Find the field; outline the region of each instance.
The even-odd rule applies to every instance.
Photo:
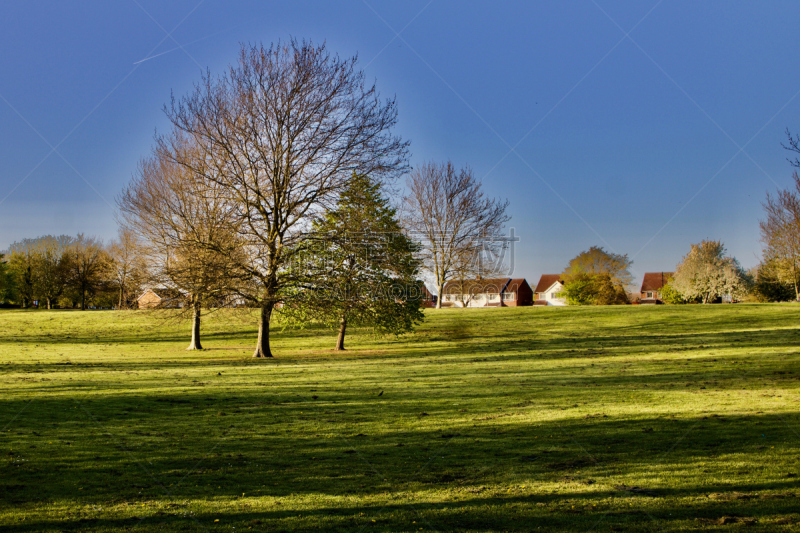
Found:
[[[595,308],[538,308],[428,311],[427,320],[413,336],[375,338],[363,332],[349,336],[347,353],[334,353],[335,332],[323,329],[283,330],[274,335],[275,360],[252,360],[256,321],[221,311],[206,318],[203,352],[187,352],[189,325],[142,312],[0,311],[0,530],[5,532],[64,531],[393,531],[733,531],[800,531],[800,306],[740,305]]]

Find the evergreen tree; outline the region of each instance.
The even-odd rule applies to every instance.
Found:
[[[420,306],[420,284],[417,279],[419,264],[415,256],[418,247],[403,234],[394,209],[380,192],[380,184],[364,175],[354,174],[348,187],[342,194],[335,208],[314,224],[312,245],[303,256],[306,263],[298,267],[314,277],[300,299],[285,308],[285,314],[318,320],[339,329],[336,350],[343,350],[347,326],[365,326],[374,328],[377,332],[398,334],[409,331],[424,318]]]

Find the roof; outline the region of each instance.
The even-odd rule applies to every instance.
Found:
[[[160,299],[174,299],[179,298],[189,294],[178,289],[166,287],[159,287],[155,288],[148,288],[137,298],[137,302],[139,300],[149,293],[151,293]],[[156,289],[160,294],[156,293]]]
[[[137,299],[137,301],[144,297],[146,294],[151,293],[153,294],[160,299],[160,296],[157,294],[151,289],[146,289]]]
[[[505,288],[504,292],[515,292],[524,285],[528,285],[526,278],[511,278],[508,282]]]
[[[641,288],[641,292],[650,291],[659,291],[669,280],[673,276],[673,272],[650,272],[644,274],[644,277]]]
[[[534,292],[539,293],[544,292],[557,282],[561,282],[561,274],[543,274],[535,288]]]
[[[478,294],[491,293],[512,292],[517,290],[523,283],[527,283],[524,278],[485,278],[485,279],[463,280],[463,290],[468,294]],[[462,289],[462,281],[458,280],[452,280],[445,283],[444,290],[445,294],[461,293]]]

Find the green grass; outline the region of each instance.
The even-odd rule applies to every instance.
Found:
[[[206,351],[186,353],[189,326],[141,312],[0,311],[0,529],[5,532],[62,531],[679,531],[709,530],[796,531],[800,528],[800,413],[800,307],[791,305],[698,305],[612,308],[538,308],[430,311],[416,334],[399,338],[350,335],[345,354],[331,352],[336,333],[323,329],[287,330],[274,335],[275,360],[252,360],[255,324],[229,312],[211,315],[204,326]]]

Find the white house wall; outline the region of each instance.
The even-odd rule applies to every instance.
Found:
[[[555,295],[563,290],[563,286],[560,282],[556,282],[544,292],[545,298],[544,298],[548,305],[557,306],[564,306],[568,305],[566,299],[562,298],[556,298]]]

